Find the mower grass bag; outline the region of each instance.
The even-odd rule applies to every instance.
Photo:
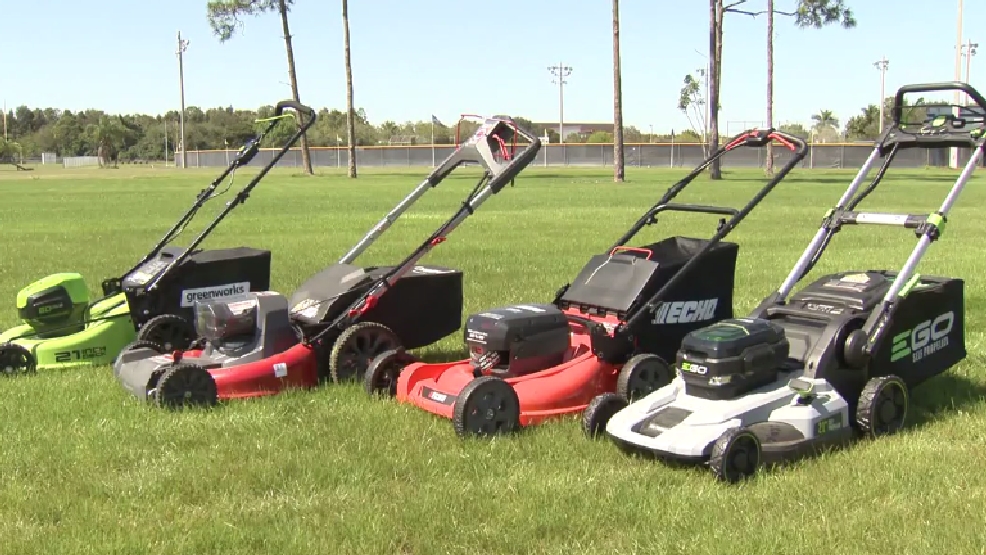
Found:
[[[338,382],[361,377],[373,356],[394,349],[404,350],[429,345],[459,329],[462,311],[462,272],[451,268],[422,265],[418,262],[489,198],[501,190],[533,161],[541,145],[534,135],[518,129],[511,120],[490,118],[340,260],[309,279],[289,298],[275,292],[251,293],[230,299],[204,300],[195,303],[197,338],[190,349],[167,354],[157,345],[144,345],[122,354],[114,365],[114,373],[129,393],[165,406],[212,405],[219,400],[272,395],[290,387],[309,388],[327,380]],[[460,209],[419,247],[396,265],[359,267],[352,262],[426,192],[436,186],[455,169],[467,162],[481,165],[486,172]],[[516,140],[518,133],[530,142],[518,150]]]
[[[593,400],[583,422],[590,437],[602,430],[627,451],[708,464],[718,478],[732,483],[752,475],[765,463],[780,463],[804,457],[863,435],[872,437],[893,434],[904,426],[913,388],[965,359],[963,280],[956,278],[919,275],[916,270],[928,247],[940,237],[947,215],[984,154],[983,123],[945,117],[915,124],[902,121],[904,94],[949,90],[963,90],[985,111],[986,99],[964,82],[903,86],[895,96],[894,124],[885,132],[866,162],[780,287],[747,318],[729,319],[691,333],[684,339],[676,359],[677,376],[673,382],[628,405],[625,398],[603,395]],[[857,211],[857,206],[878,185],[897,152],[903,148],[945,148],[958,146],[972,148],[972,156],[938,210],[929,214],[894,214]],[[894,225],[913,231],[919,240],[901,270],[856,270],[822,276],[792,295],[793,288],[810,272],[835,234],[844,226],[864,224]],[[871,169],[882,158],[883,165],[869,187],[859,190]]]
[[[314,121],[305,122],[283,148],[280,154],[229,201],[210,224],[185,248],[168,246],[185,228],[204,204],[228,191],[235,171],[249,163],[259,150],[261,141],[277,122],[278,116],[269,122],[265,129],[244,146],[223,173],[198,195],[192,206],[147,255],[120,277],[104,280],[102,284],[103,297],[92,302],[83,277],[76,273],[61,273],[48,276],[24,288],[17,294],[17,307],[22,324],[0,334],[0,372],[12,374],[84,365],[110,365],[121,351],[132,345],[152,344],[163,351],[187,347],[193,338],[192,307],[196,299],[223,297],[269,288],[271,252],[244,247],[226,249],[200,250],[198,246],[234,208],[241,204],[278,159],[294,144]],[[224,191],[216,192],[227,177],[231,181]]]
[[[554,417],[581,412],[597,394],[617,391],[634,399],[671,382],[670,365],[681,339],[689,332],[714,321],[732,317],[732,292],[738,245],[721,241],[790,171],[807,152],[802,141],[774,132],[751,131],[738,136],[665,193],[610,250],[591,258],[572,283],[562,288],[550,304],[525,304],[500,307],[469,316],[463,336],[471,358],[457,362],[430,364],[410,361],[401,350],[390,350],[375,358],[365,376],[364,386],[368,393],[388,395],[450,420],[459,435],[490,435],[510,432]],[[745,146],[762,147],[775,138],[794,151],[794,156],[743,209],[675,203],[670,202],[714,160],[734,149]],[[717,232],[710,240],[674,236],[645,246],[627,246],[636,234],[667,210],[722,215]]]

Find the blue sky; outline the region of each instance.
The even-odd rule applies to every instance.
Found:
[[[612,121],[611,4],[606,0],[350,0],[355,97],[372,122],[427,119],[432,114],[449,123],[461,113],[506,113],[536,120],[557,121],[559,96],[546,67],[561,62],[574,67],[565,95],[566,121]],[[205,13],[205,0],[106,0],[97,4],[56,0],[7,2],[2,13],[0,97],[9,107],[24,105],[70,109],[98,108],[112,112],[162,113],[178,107],[176,31],[191,41],[185,58],[186,104],[203,107],[228,106],[255,108],[290,96],[280,24],[276,14],[247,19],[240,35],[222,45],[210,32]],[[850,0],[860,25],[855,29],[798,30],[787,18],[777,17],[775,45],[775,122],[807,121],[822,108],[832,110],[843,122],[879,97],[879,73],[872,62],[888,56],[887,95],[903,83],[953,79],[957,15],[957,0]],[[689,126],[675,105],[684,75],[705,65],[708,46],[708,2],[704,0],[624,0],[621,4],[624,123],[660,133]],[[302,101],[316,107],[345,107],[345,93],[339,1],[298,0],[290,15]],[[730,133],[765,118],[765,19],[729,14],[725,25],[721,123]],[[972,82],[986,88],[986,31],[975,34],[973,21],[986,21],[986,0],[965,0],[965,39],[983,42],[982,53],[972,58]],[[791,9],[796,0],[776,0],[777,9]],[[749,0],[749,6],[760,10],[765,0]]]

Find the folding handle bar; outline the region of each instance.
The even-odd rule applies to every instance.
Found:
[[[895,95],[893,110],[893,116],[894,126],[897,127],[902,124],[904,95],[909,94],[925,92],[956,91],[964,92],[975,101],[982,110],[986,111],[986,99],[973,87],[967,83],[954,81],[952,82],[943,82],[906,85],[899,88]]]
[[[703,205],[679,203],[668,203],[657,206],[652,212],[654,218],[658,213],[666,211],[675,211],[695,213],[703,213],[715,215],[730,216],[736,216],[741,211],[731,207],[724,207],[708,205]]]
[[[277,103],[275,107],[274,114],[277,117],[281,116],[286,108],[290,108],[303,115],[312,123],[313,123],[316,117],[315,112],[311,107],[306,106],[295,100],[284,100]]]
[[[776,130],[765,130],[753,129],[737,136],[723,148],[726,152],[741,147],[763,147],[772,141],[776,141],[791,151],[797,153],[807,151],[807,144],[801,139],[792,135]]]

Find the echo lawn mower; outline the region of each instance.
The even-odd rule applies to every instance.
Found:
[[[606,253],[593,256],[572,283],[560,289],[551,304],[524,304],[496,308],[468,316],[463,336],[471,358],[453,363],[411,363],[399,348],[379,355],[372,363],[363,380],[369,394],[384,394],[450,420],[460,436],[505,434],[559,416],[581,412],[597,394],[616,391],[631,398],[642,396],[672,381],[668,364],[685,334],[710,322],[732,317],[732,295],[738,244],[722,241],[806,155],[805,142],[779,132],[751,130],[736,137],[672,187]],[[743,209],[670,202],[710,164],[728,152],[741,147],[763,147],[774,139],[794,152],[789,160]],[[667,211],[722,215],[716,233],[708,240],[676,236],[640,247],[628,246],[633,237]]]
[[[626,451],[707,464],[719,479],[732,483],[753,475],[763,463],[774,464],[801,458],[860,436],[876,437],[896,433],[905,423],[912,388],[965,359],[963,280],[955,278],[917,275],[916,268],[930,245],[940,237],[948,213],[984,154],[983,122],[942,115],[913,125],[902,120],[904,94],[950,90],[962,90],[986,110],[986,100],[970,85],[955,82],[904,86],[896,92],[892,125],[879,139],[876,147],[835,207],[825,215],[821,227],[778,290],[766,298],[747,318],[724,320],[685,336],[676,358],[677,375],[672,383],[629,405],[624,397],[603,395],[593,400],[584,416],[584,430],[591,436],[602,430]],[[899,149],[969,147],[972,155],[938,211],[930,214],[896,214],[856,211],[858,204],[877,186]],[[787,298],[820,258],[832,238],[843,226],[859,224],[894,225],[915,231],[918,242],[900,271],[874,270],[844,272],[823,276]],[[859,190],[870,171],[882,159],[882,167],[867,188]]]
[[[120,277],[102,281],[102,298],[91,302],[84,278],[79,273],[58,273],[42,278],[18,292],[16,302],[19,317],[23,323],[0,334],[0,371],[10,374],[88,365],[109,365],[120,352],[137,339],[136,346],[150,342],[169,350],[187,346],[193,338],[192,318],[194,301],[221,298],[253,290],[269,289],[271,251],[242,247],[220,249],[196,250],[201,243],[233,209],[245,201],[255,186],[315,121],[315,111],[290,101],[279,103],[264,129],[244,146],[223,173],[197,196],[192,206],[148,254]],[[211,223],[185,248],[168,246],[185,228],[204,204],[229,191],[235,171],[249,163],[259,150],[261,142],[279,120],[286,116],[284,108],[292,108],[307,115],[307,119],[273,158],[219,213]],[[226,189],[216,192],[228,177]]]
[[[323,381],[359,380],[374,355],[392,349],[411,349],[431,344],[460,329],[462,314],[462,271],[417,263],[441,242],[483,203],[498,192],[534,160],[541,145],[537,137],[502,116],[482,120],[482,125],[364,237],[343,259],[308,280],[289,299],[275,292],[248,293],[231,299],[207,299],[195,304],[195,327],[199,338],[192,349],[170,353],[152,344],[123,352],[114,365],[114,373],[128,392],[164,406],[214,405],[218,400],[273,395],[289,387],[311,388]],[[486,171],[458,211],[398,265],[360,267],[351,263],[411,205],[428,190],[435,187],[460,166],[478,164]],[[518,134],[529,142],[518,150]]]

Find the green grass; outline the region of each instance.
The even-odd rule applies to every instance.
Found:
[[[986,394],[983,247],[986,180],[979,176],[955,205],[945,237],[930,250],[920,271],[965,278],[968,360],[916,390],[910,428],[897,437],[865,443],[759,476],[740,486],[722,486],[704,469],[679,469],[622,455],[610,442],[583,440],[576,418],[557,421],[512,437],[486,441],[457,439],[449,421],[388,401],[369,399],[358,386],[338,386],[225,405],[213,411],[168,412],[149,407],[124,393],[107,368],[57,372],[0,381],[0,553],[440,554],[631,553],[734,554],[983,553],[986,542]],[[426,259],[465,270],[468,312],[512,302],[548,300],[591,255],[609,246],[683,171],[629,169],[629,184],[613,185],[608,169],[570,170],[535,168],[490,201]],[[14,292],[34,279],[56,271],[82,271],[95,291],[99,281],[127,268],[151,246],[216,172],[141,169],[13,172],[0,167],[0,297],[11,304],[0,313],[0,326],[15,324]],[[273,250],[273,286],[287,294],[314,272],[335,261],[426,174],[424,169],[367,172],[356,182],[329,172],[309,179],[274,171],[205,245],[248,245]],[[744,313],[779,284],[853,173],[800,170],[783,183],[730,237],[741,245],[737,271],[736,310]],[[900,266],[916,240],[908,231],[879,228],[846,228],[813,275],[835,271]],[[452,178],[420,201],[361,261],[391,262],[404,255],[455,209],[474,182]],[[927,212],[938,206],[956,173],[915,170],[892,173],[865,206],[885,210]],[[735,170],[722,182],[698,181],[679,200],[739,206],[756,190],[759,174]],[[714,231],[715,218],[671,215],[641,240],[671,234],[706,236]],[[461,338],[455,334],[431,349],[450,358],[459,355]]]

